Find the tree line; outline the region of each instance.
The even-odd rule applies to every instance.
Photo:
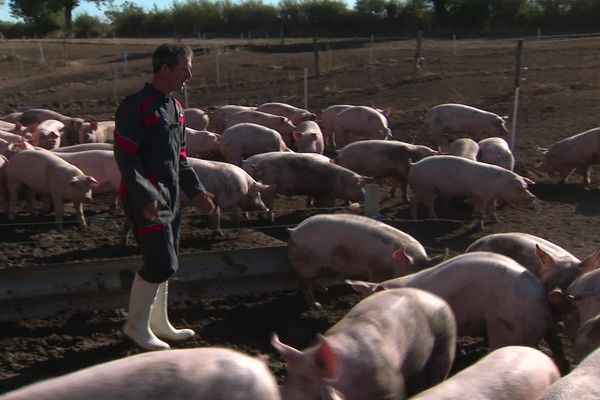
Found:
[[[267,37],[316,35],[323,36],[393,35],[413,34],[417,30],[425,30],[432,34],[456,33],[466,35],[531,33],[541,29],[546,33],[594,31],[600,20],[600,0],[357,0],[351,9],[343,0],[280,0],[277,5],[266,4],[259,0],[174,0],[170,8],[145,10],[134,2],[127,1],[117,6],[112,0],[9,0],[11,15],[20,21],[14,23],[0,22],[0,30],[5,37],[43,36],[57,32],[76,37],[96,37],[116,35],[120,37],[174,36],[192,36],[203,35],[207,37],[224,36]],[[81,1],[86,1],[108,7],[103,20],[86,14],[71,17]]]

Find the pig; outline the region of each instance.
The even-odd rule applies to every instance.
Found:
[[[325,136],[324,135],[325,145],[331,147],[336,147],[333,136],[335,131],[335,121],[337,116],[341,111],[355,106],[345,104],[343,105],[334,105],[330,106],[325,109],[321,110],[321,115],[320,122],[322,123]],[[390,116],[391,110],[390,106],[382,109],[372,107],[386,117]]]
[[[295,142],[296,150],[301,153],[314,153],[323,154],[324,148],[323,135],[319,126],[315,121],[304,121],[299,124],[293,133],[293,137]]]
[[[98,181],[97,185],[92,189],[92,194],[111,193],[116,195],[119,189],[121,181],[121,175],[115,159],[113,151],[109,150],[89,150],[80,152],[62,152],[54,153],[55,155],[80,169],[85,175],[92,176]]]
[[[460,400],[465,399],[498,400],[534,400],[560,378],[560,374],[552,360],[543,353],[533,348],[520,346],[508,346],[495,350],[474,364],[434,387],[418,394],[410,399],[417,400]]]
[[[0,139],[1,139],[10,143],[17,143],[22,141],[25,139],[22,135],[15,133],[9,132],[4,130],[0,130]]]
[[[468,247],[465,252],[486,251],[505,255],[515,260],[530,271],[546,284],[548,291],[552,290],[557,287],[565,289],[582,274],[592,271],[600,258],[600,248],[582,261],[561,247],[540,237],[525,233],[516,232],[489,234],[477,240]]]
[[[83,118],[69,117],[54,111],[45,109],[29,109],[22,113],[19,121],[22,125],[27,126],[38,123],[38,124],[46,120],[51,119],[59,121],[64,124],[64,134],[62,140],[62,145],[70,145],[78,143],[79,134],[79,130],[84,122]]]
[[[29,209],[33,213],[33,192],[49,194],[53,201],[55,216],[55,222],[58,228],[62,229],[64,202],[73,202],[75,206],[78,220],[83,226],[87,226],[83,213],[83,202],[89,202],[92,198],[92,189],[99,183],[94,177],[85,175],[80,169],[61,159],[51,152],[38,150],[23,150],[13,155],[6,167],[6,184],[9,195],[8,217],[12,222],[15,218],[15,211],[19,188],[24,184],[28,190]]]
[[[508,117],[502,117],[496,114],[463,104],[448,103],[435,106],[424,115],[424,132],[441,151],[440,146],[444,135],[450,133],[459,133],[473,139],[478,139],[488,136],[501,136],[510,133],[505,124]]]
[[[401,187],[403,200],[408,203],[407,192],[407,179],[410,167],[410,161],[418,161],[426,157],[439,153],[428,147],[392,140],[367,140],[354,142],[346,146],[339,151],[335,158],[336,164],[349,169],[359,174],[379,179],[390,178],[394,179],[391,194],[393,198],[397,185]]]
[[[514,170],[515,160],[511,150],[505,139],[498,137],[492,137],[478,141],[479,151],[477,155],[477,161],[498,166],[512,171]]]
[[[115,121],[85,121],[79,129],[78,143],[82,144],[87,143],[114,143],[114,137]]]
[[[566,183],[567,179],[575,168],[583,176],[583,184],[589,186],[591,183],[591,172],[590,165],[600,163],[600,128],[595,128],[566,138],[554,144],[548,149],[542,149],[544,155],[543,159],[537,166],[537,170],[550,174],[558,173],[560,177],[560,183]]]
[[[219,153],[219,142],[222,135],[204,130],[197,130],[186,127],[186,151],[189,156],[194,157],[211,153]]]
[[[226,129],[221,136],[218,143],[220,152],[226,161],[238,166],[241,165],[243,155],[251,155],[275,151],[285,152],[290,151],[280,134],[275,130],[269,128],[258,124],[248,123],[241,123]]]
[[[448,154],[476,161],[479,150],[479,146],[477,142],[469,138],[461,138],[453,141],[448,152]]]
[[[349,143],[351,139],[357,137],[361,139],[387,139],[392,138],[392,133],[388,126],[387,118],[381,113],[372,107],[362,106],[354,106],[339,112],[336,116],[335,123],[334,144],[338,146],[343,146]]]
[[[273,335],[271,343],[287,362],[288,374],[282,388],[282,398],[289,400],[311,400],[341,398],[348,400],[402,400],[440,382],[447,376],[454,357],[456,328],[453,316],[447,304],[438,297],[418,289],[396,289],[374,294],[358,303],[336,324],[317,338],[316,343],[302,351],[281,342],[277,335]]]
[[[596,316],[586,321],[578,330],[576,334],[573,347],[574,361],[578,363],[589,354],[593,352],[596,349],[600,347],[600,314],[597,314]]]
[[[31,140],[32,136],[28,128],[24,127],[19,123],[13,123],[2,121],[0,119],[0,131],[7,132],[18,135],[28,140]]]
[[[61,153],[80,152],[94,150],[107,150],[114,151],[114,143],[86,143],[84,144],[80,144],[61,147],[50,150],[56,153]]]
[[[190,128],[197,131],[204,131],[208,129],[209,124],[210,120],[208,114],[204,111],[198,108],[185,108],[184,111],[185,124],[187,128]]]
[[[119,399],[138,400],[179,399],[226,400],[279,400],[280,396],[276,381],[263,361],[233,350],[215,347],[169,350],[139,354],[96,365],[59,377],[39,382],[2,395],[0,399],[7,400],[42,399],[49,400]]]
[[[275,190],[275,185],[265,185],[256,181],[241,168],[231,164],[222,162],[202,160],[190,157],[188,157],[188,164],[193,168],[206,190],[215,196],[213,200],[217,207],[218,205],[216,227],[220,231],[220,217],[222,212],[237,214],[238,208],[244,211],[269,211],[263,202],[261,197],[262,193],[269,193]],[[187,200],[185,193],[182,196],[182,203]]]
[[[16,153],[22,150],[33,150],[36,148],[22,139],[20,142],[12,143],[7,141],[0,138],[0,154],[8,159],[9,159]]]
[[[568,370],[569,364],[565,358],[560,340],[556,335],[552,310],[544,284],[533,274],[514,260],[503,255],[489,252],[473,252],[454,257],[428,269],[405,276],[378,283],[347,281],[358,292],[369,293],[379,290],[412,287],[432,292],[448,302],[454,313],[457,325],[457,334],[461,336],[482,337],[486,338],[491,350],[510,345],[536,346],[543,337],[547,341],[563,372]]]
[[[274,115],[282,116],[287,118],[293,123],[291,124],[297,125],[304,121],[313,121],[317,118],[315,114],[307,110],[292,106],[288,104],[282,103],[272,102],[270,103],[265,103],[257,107],[256,110],[262,112]]]
[[[19,122],[23,113],[21,112],[14,112],[5,115],[0,118],[0,120],[14,124]]]
[[[224,105],[213,110],[210,117],[210,120],[214,129],[216,133],[222,133],[226,128],[226,122],[229,117],[234,114],[241,111],[248,111],[255,110],[256,107],[243,106],[237,105]]]
[[[421,202],[428,206],[430,217],[437,219],[434,207],[435,198],[439,196],[446,198],[466,196],[472,200],[475,214],[478,215],[472,226],[476,225],[478,221],[483,230],[485,217],[489,214],[497,221],[495,213],[495,201],[499,200],[513,204],[531,204],[536,197],[527,188],[527,184],[533,184],[534,182],[513,172],[500,167],[466,159],[454,156],[442,155],[426,158],[412,165],[408,177],[408,183],[412,189],[411,210],[413,218],[417,218],[418,207]]]
[[[541,396],[537,397],[537,400],[592,400],[600,398],[600,349],[597,349],[589,355],[572,371],[568,375],[563,377],[550,386]]]
[[[367,178],[327,161],[321,160],[326,157],[318,154],[304,154],[289,152],[271,152],[251,161],[246,160],[243,167],[253,178],[266,184],[276,184],[276,193],[288,196],[301,195],[314,197],[316,207],[334,207],[336,199],[342,199],[354,202],[362,202],[364,198],[364,186],[367,182]],[[264,195],[263,200],[269,209],[273,209],[274,196]]]
[[[60,147],[61,143],[61,138],[64,132],[65,125],[60,121],[49,119],[39,123],[33,131],[31,143],[35,146],[50,150]]]
[[[293,268],[301,279],[305,298],[309,305],[319,307],[312,293],[312,285],[324,271],[333,272],[346,278],[359,277],[377,281],[405,275],[435,264],[438,258],[429,258],[423,246],[410,235],[385,223],[367,217],[350,214],[322,214],[309,217],[293,229],[289,229],[288,256]],[[395,250],[401,250],[396,258],[389,257]]]
[[[296,127],[288,118],[252,110],[241,111],[230,116],[226,121],[226,128],[229,128],[237,124],[244,123],[252,123],[264,126],[279,132],[287,145],[287,146],[291,146],[292,140],[292,135]]]

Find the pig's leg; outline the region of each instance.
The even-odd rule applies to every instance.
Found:
[[[312,278],[307,279],[302,277],[301,286],[301,290],[306,302],[309,307],[318,308],[322,308],[322,305],[318,302],[316,300],[314,296],[313,290],[313,286],[316,279]]]
[[[560,179],[560,184],[566,184],[568,176],[572,173],[573,169],[574,168],[566,168],[568,169],[563,169],[559,171]]]
[[[221,210],[219,206],[217,206],[217,208],[215,212],[209,215],[209,219],[211,227],[211,229],[216,230],[216,232],[219,236],[223,237],[225,236],[221,228]]]
[[[35,198],[35,192],[31,189],[27,187],[25,190],[25,195],[29,213],[33,216],[37,215],[35,207],[34,196]],[[45,202],[46,205],[47,203],[47,196],[43,195],[42,196]],[[49,210],[52,208],[48,207],[44,207]]]
[[[571,367],[569,361],[565,357],[563,347],[560,338],[553,329],[550,329],[546,335],[545,340],[550,348],[554,357],[556,363],[560,371],[563,376],[569,373]]]
[[[577,170],[583,177],[583,182],[584,186],[590,186],[591,182],[591,173],[589,164],[584,164],[586,165],[578,166]]]
[[[77,219],[80,224],[85,227],[87,227],[87,224],[84,216],[83,207],[83,203],[79,202],[80,203],[74,203],[74,204],[76,211]]]

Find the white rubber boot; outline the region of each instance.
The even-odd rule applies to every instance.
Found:
[[[152,309],[150,324],[152,331],[159,337],[163,339],[175,341],[181,341],[189,339],[195,336],[195,332],[191,329],[177,329],[172,326],[168,318],[167,308],[168,306],[168,280],[159,285],[156,297]]]
[[[166,350],[170,348],[168,344],[159,339],[150,329],[150,317],[153,303],[155,299],[159,285],[145,281],[136,273],[131,289],[128,319],[123,328],[123,333],[137,344],[137,345],[146,350]]]

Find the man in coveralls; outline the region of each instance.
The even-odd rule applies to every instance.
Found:
[[[172,92],[180,90],[191,77],[192,53],[190,47],[177,44],[163,44],[154,51],[152,58],[154,76],[151,83],[147,83],[142,90],[125,98],[117,109],[114,136],[114,153],[122,178],[120,195],[143,257],[143,266],[135,276],[131,289],[128,319],[123,328],[123,333],[145,350],[156,350],[169,349],[169,345],[161,339],[176,341],[189,339],[196,334],[192,329],[175,329],[168,320],[167,309],[168,279],[176,272],[178,265],[177,257],[180,231],[180,185],[200,213],[211,213],[214,208],[210,194],[206,192],[192,168],[188,165],[185,147],[185,125],[183,109],[179,101],[172,97]]]

